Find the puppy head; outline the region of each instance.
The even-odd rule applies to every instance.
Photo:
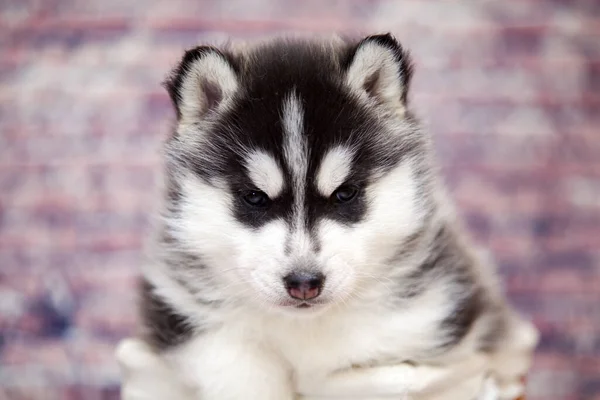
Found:
[[[278,40],[237,52],[207,46],[189,50],[166,84],[178,116],[177,129],[167,145],[169,188],[166,230],[170,246],[196,259],[196,265],[170,266],[174,275],[185,269],[185,284],[194,291],[207,290],[218,291],[220,296],[291,310],[316,309],[320,305],[356,297],[383,282],[393,272],[394,259],[421,229],[432,201],[428,192],[427,138],[422,135],[408,109],[407,96],[412,67],[407,53],[391,35],[376,35],[357,41]]]

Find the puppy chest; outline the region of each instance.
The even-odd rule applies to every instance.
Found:
[[[291,365],[293,369],[299,373],[321,371],[327,372],[356,365],[365,365],[418,358],[420,354],[435,346],[436,338],[432,325],[422,321],[418,323],[411,318],[397,314],[385,316],[368,316],[346,319],[316,327],[306,326],[304,330],[287,331],[283,330],[273,337],[273,345],[277,346],[277,350]]]

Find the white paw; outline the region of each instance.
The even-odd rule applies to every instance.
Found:
[[[512,383],[505,384],[499,385],[499,391],[498,400],[514,400],[518,398],[524,394],[525,388],[523,384],[514,380]]]
[[[126,400],[163,400],[167,399],[186,400],[193,400],[195,396],[192,393],[191,389],[184,385],[158,353],[143,341],[139,339],[128,338],[120,342],[115,352],[118,363],[121,369],[122,376],[121,399]]]
[[[159,356],[150,348],[150,346],[140,339],[130,338],[126,338],[119,343],[115,352],[116,359],[121,367],[134,368],[138,367],[139,368],[149,367],[156,364],[161,363]]]

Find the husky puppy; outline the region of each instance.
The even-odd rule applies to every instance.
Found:
[[[536,331],[514,314],[503,298],[492,267],[475,255],[437,178],[429,136],[421,128],[407,101],[413,67],[408,54],[390,34],[355,39],[278,39],[243,48],[201,46],[188,51],[165,84],[177,112],[177,127],[166,144],[166,187],[165,204],[149,263],[144,267],[141,309],[145,340],[166,359],[201,400],[286,400],[301,395],[346,398],[417,395],[437,381],[487,369],[507,390],[506,398],[520,394],[519,376],[527,369]]]

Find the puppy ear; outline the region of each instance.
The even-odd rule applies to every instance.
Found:
[[[238,79],[232,58],[214,47],[206,46],[202,46],[186,51],[182,60],[164,84],[176,110],[178,120],[180,124],[188,124],[200,121],[205,118],[207,114],[216,109],[232,97],[238,88]]]
[[[407,96],[412,74],[412,64],[408,54],[391,34],[369,36],[360,41],[352,51],[346,69],[346,82],[360,96],[367,97],[379,104],[389,106],[396,111],[403,113],[407,106]]]

